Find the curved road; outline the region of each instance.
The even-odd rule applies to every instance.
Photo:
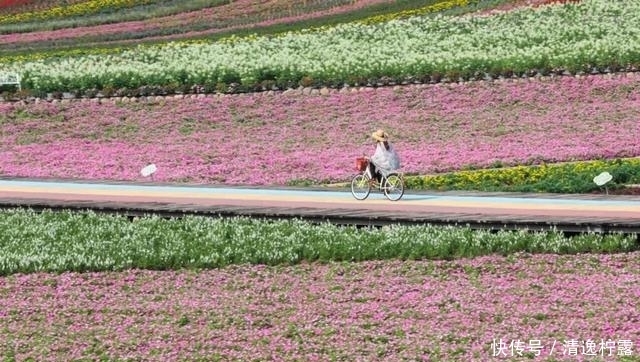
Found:
[[[157,185],[147,184],[120,183],[66,182],[9,179],[0,181],[0,204],[6,206],[27,205],[41,207],[87,208],[109,210],[150,211],[180,214],[186,212],[205,214],[243,215],[274,217],[294,217],[364,224],[407,223],[437,223],[441,224],[460,223],[494,228],[509,227],[547,228],[555,226],[561,229],[580,231],[587,229],[597,231],[640,231],[640,197],[627,197],[600,195],[566,195],[459,193],[406,193],[402,199],[396,202],[389,201],[379,192],[373,191],[367,200],[361,201],[355,200],[348,190],[271,189],[265,188]]]

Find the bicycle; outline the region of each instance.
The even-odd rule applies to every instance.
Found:
[[[403,173],[399,172],[393,172],[386,174],[382,173],[381,182],[378,182],[374,177],[373,179],[368,176],[367,169],[369,165],[369,160],[363,157],[356,158],[356,169],[361,172],[361,173],[354,176],[351,182],[351,192],[354,198],[358,200],[365,200],[369,195],[372,189],[373,188],[377,188],[391,201],[397,201],[401,199],[404,193],[404,182]]]

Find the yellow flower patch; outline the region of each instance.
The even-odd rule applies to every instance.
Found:
[[[55,18],[62,18],[96,13],[104,9],[113,8],[127,8],[139,5],[149,4],[153,0],[90,0],[83,2],[66,6],[58,6],[43,10],[6,15],[0,17],[0,23],[15,23],[31,21],[37,21]]]
[[[640,182],[640,158],[631,158],[629,159],[601,160],[562,163],[549,165],[545,164],[532,166],[519,166],[504,168],[459,171],[438,175],[416,176],[407,178],[407,184],[410,188],[442,190],[517,190],[530,188],[536,191],[545,191],[546,186],[569,189],[580,188],[574,192],[581,192],[586,187],[596,187],[592,185],[592,178],[598,174],[605,171],[629,178],[627,182],[635,183]]]
[[[449,1],[444,1],[417,9],[407,10],[395,13],[374,16],[358,21],[359,23],[363,23],[368,25],[386,22],[388,21],[429,14],[446,10],[456,7],[461,7],[469,5],[469,0],[447,0]]]

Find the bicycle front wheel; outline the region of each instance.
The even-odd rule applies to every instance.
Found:
[[[355,176],[352,180],[351,185],[351,192],[355,199],[360,200],[364,200],[369,196],[370,192],[370,185],[369,180],[364,174],[360,174]]]
[[[397,201],[403,196],[404,192],[404,184],[402,179],[399,175],[395,174],[390,174],[386,179],[384,185],[384,193],[387,198],[392,201]]]

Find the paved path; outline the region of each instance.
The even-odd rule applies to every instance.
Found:
[[[613,226],[640,229],[640,197],[628,197],[597,195],[566,195],[454,193],[406,193],[402,199],[396,202],[388,201],[380,192],[374,192],[364,201],[355,200],[348,190],[317,190],[154,185],[146,184],[35,181],[31,180],[0,180],[0,204],[9,205],[23,204],[28,205],[77,206],[87,208],[94,204],[101,208],[131,208],[139,210],[192,211],[208,213],[218,213],[275,216],[279,215],[324,217],[328,219],[362,218],[384,222],[401,221],[449,223],[457,221],[461,223],[515,224],[520,223],[587,225],[596,228]]]

